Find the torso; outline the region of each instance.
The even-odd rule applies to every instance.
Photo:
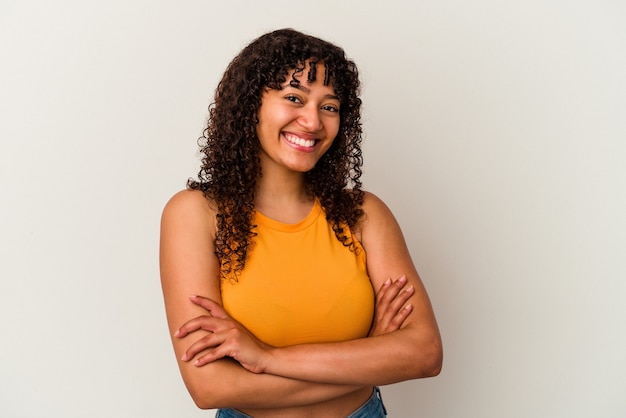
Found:
[[[221,296],[223,305],[230,315],[263,341],[274,346],[341,341],[366,337],[373,319],[375,295],[367,273],[365,252],[356,235],[352,237],[358,249],[356,253],[338,241],[319,203],[315,203],[305,218],[293,224],[279,222],[257,212],[253,221],[257,226],[253,249],[249,252],[244,269],[235,282],[232,278],[221,281]],[[368,386],[331,400],[307,406],[266,410],[245,410],[241,412],[257,418],[270,418],[345,417],[360,407],[370,397],[373,388]]]
[[[266,343],[276,346],[283,346],[307,343],[344,341],[367,336],[373,316],[374,302],[374,292],[366,270],[365,253],[356,239],[357,252],[352,251],[337,240],[333,231],[327,222],[321,206],[316,202],[308,216],[296,224],[284,224],[257,213],[253,221],[257,226],[253,249],[249,252],[245,267],[235,283],[232,277],[221,282],[221,294],[223,305],[230,315]]]

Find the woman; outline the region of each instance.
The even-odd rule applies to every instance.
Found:
[[[400,229],[389,209],[375,195],[361,191],[361,136],[358,69],[341,48],[319,39],[288,29],[264,34],[241,51],[228,67],[216,91],[204,137],[202,166],[198,181],[189,181],[188,189],[175,195],[163,210],[161,238],[161,275],[168,320],[181,374],[192,397],[200,408],[221,408],[218,417],[385,417],[377,386],[439,374],[442,358],[441,341],[429,299],[411,260]]]

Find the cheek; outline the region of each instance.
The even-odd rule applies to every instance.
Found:
[[[328,128],[329,136],[332,136],[330,137],[334,138],[338,135],[340,126],[340,124],[339,120],[334,120],[329,124],[327,130]]]
[[[296,119],[296,115],[295,115],[287,109],[276,108],[272,108],[258,113],[258,117],[257,130],[262,129],[266,130],[273,129],[281,129],[285,126],[291,122]]]

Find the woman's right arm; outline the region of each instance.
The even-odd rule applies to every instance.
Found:
[[[205,409],[226,407],[247,408],[276,408],[308,405],[325,401],[350,393],[361,388],[357,386],[312,383],[266,374],[256,374],[248,371],[235,361],[228,359],[223,359],[201,367],[195,367],[192,363],[180,360],[185,351],[192,343],[209,332],[200,330],[182,338],[173,337],[176,329],[190,319],[207,314],[206,310],[190,302],[189,295],[204,295],[221,304],[219,285],[219,264],[214,252],[215,229],[215,214],[201,192],[185,190],[175,195],[167,204],[163,212],[161,226],[160,258],[161,280],[169,328],[180,371],[187,388],[197,406]]]

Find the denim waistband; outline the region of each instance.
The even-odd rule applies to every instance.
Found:
[[[372,394],[368,400],[356,410],[345,418],[384,418],[387,416],[387,412],[383,403],[379,387],[374,387]],[[254,418],[246,414],[245,414],[238,410],[233,408],[227,408],[223,409],[219,409],[214,418]]]

